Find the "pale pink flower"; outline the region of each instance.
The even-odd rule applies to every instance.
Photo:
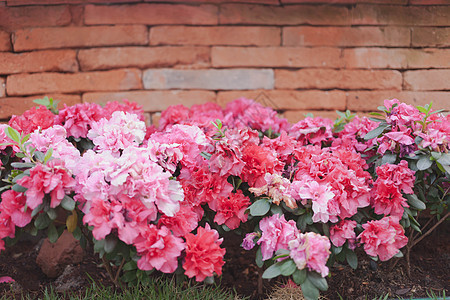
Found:
[[[295,220],[286,221],[284,216],[280,216],[277,214],[269,217],[264,218],[260,221],[259,226],[262,232],[261,238],[258,240],[257,244],[261,245],[262,260],[267,260],[271,258],[276,251],[280,249],[288,249],[288,243],[289,241],[297,238],[300,233],[296,226]]]
[[[11,216],[11,222],[16,226],[20,227],[24,227],[31,222],[31,215],[32,209],[26,209],[26,198],[23,193],[19,193],[13,190],[7,190],[1,194],[0,211],[5,214]]]

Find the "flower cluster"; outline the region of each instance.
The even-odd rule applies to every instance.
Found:
[[[158,128],[146,126],[142,108],[132,103],[109,102],[103,107],[94,103],[85,103],[63,108],[55,115],[44,106],[32,109],[20,116],[13,116],[8,126],[0,125],[0,150],[4,156],[0,164],[3,182],[0,206],[0,251],[4,249],[4,239],[13,238],[17,230],[48,229],[54,241],[59,236],[55,228],[56,208],[61,206],[70,213],[64,226],[78,238],[82,238],[80,226],[91,235],[96,250],[117,262],[119,272],[127,259],[127,272],[158,270],[165,273],[181,272],[199,281],[221,274],[225,253],[219,233],[236,229],[244,230],[243,249],[258,248],[257,265],[268,267],[265,278],[291,274],[299,285],[311,276],[328,276],[328,259],[353,262],[355,247],[362,247],[369,256],[377,256],[384,262],[395,255],[408,243],[404,230],[417,225],[417,212],[425,208],[426,198],[415,197],[426,192],[416,185],[416,176],[431,189],[433,184],[448,185],[450,120],[427,107],[414,107],[395,100],[385,100],[384,117],[380,123],[365,117],[348,118],[344,124],[327,119],[310,117],[291,125],[275,111],[252,100],[241,98],[227,104],[225,108],[213,103],[191,106],[175,105],[162,112]],[[440,188],[435,190],[437,204],[447,201]],[[251,226],[241,226],[248,221]]]

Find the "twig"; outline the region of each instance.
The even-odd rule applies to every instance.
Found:
[[[124,266],[126,259],[125,261],[125,256],[122,260],[121,264],[120,265],[117,270],[116,274],[114,278],[114,281],[117,282],[119,275],[123,267],[123,264]]]
[[[446,220],[446,219],[450,214],[450,212],[446,212],[448,213],[442,218],[432,227],[425,233],[419,238],[411,243],[411,248],[421,241],[421,240],[427,236],[439,225]]]
[[[108,274],[116,287],[118,286],[117,281],[116,282],[115,277],[112,272],[109,261],[103,256],[102,258],[103,264],[104,264]]]

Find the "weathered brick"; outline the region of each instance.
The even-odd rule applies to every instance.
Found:
[[[315,117],[319,117],[326,118],[333,120],[337,119],[338,116],[335,110],[329,111],[331,110],[287,110],[281,115],[285,118],[292,124],[294,124],[301,120],[305,119],[307,114],[311,114]]]
[[[402,47],[410,45],[410,33],[409,28],[401,27],[320,27],[303,26],[299,27],[284,27],[282,32],[283,36],[283,45],[290,46],[378,46],[386,46],[391,47],[395,46]]]
[[[155,4],[145,3],[143,4],[105,6],[87,5],[85,8],[85,24],[93,25],[96,24],[141,24],[156,25],[175,24],[186,25],[190,24],[201,25],[214,25],[218,23],[218,10],[217,6],[207,4],[195,6],[176,4]]]
[[[0,74],[30,73],[31,72],[58,71],[67,72],[74,72],[78,71],[78,63],[76,59],[76,52],[72,50],[50,50],[48,51],[42,51],[19,53],[20,54],[5,52],[0,52]]]
[[[449,1],[447,0],[409,0],[409,4],[412,5],[449,5]]]
[[[189,107],[195,104],[201,104],[209,102],[215,102],[215,92],[209,91],[198,91],[194,90],[190,91],[182,91],[173,90],[169,91],[139,91],[125,92],[103,93],[98,92],[90,93],[84,93],[82,97],[83,102],[95,102],[103,105],[109,101],[121,100],[126,99],[143,106],[144,111],[151,112],[163,111],[164,110],[171,105],[182,104]]]
[[[51,97],[56,100],[61,101],[57,104],[59,108],[62,108],[64,104],[70,105],[74,105],[81,102],[81,98],[79,95],[49,94],[40,95],[25,97],[12,97],[0,98],[0,119],[6,119],[14,115],[19,115],[31,108],[38,105],[32,101],[46,96]]]
[[[35,5],[47,5],[68,4],[82,4],[86,3],[86,0],[7,0],[7,5],[10,6],[14,6]],[[89,0],[89,3],[103,3],[107,4],[116,3],[124,3],[137,2],[141,2],[141,0]]]
[[[5,78],[1,77],[0,78],[0,98],[5,97],[6,86],[6,82]]]
[[[406,71],[404,74],[404,89],[408,90],[419,91],[446,90],[450,90],[450,69],[446,69],[442,70],[422,70]]]
[[[333,5],[334,4],[354,4],[361,3],[392,4],[407,4],[409,0],[332,0]],[[330,0],[280,0],[282,4],[291,4],[310,3],[316,3],[331,4]],[[428,0],[423,0],[426,1]],[[436,0],[431,0],[434,1]]]
[[[40,49],[60,48],[83,47],[121,45],[144,45],[148,43],[148,38],[147,27],[140,25],[120,25],[116,26],[75,27],[47,28],[37,28],[20,30],[15,33],[13,40],[14,51],[22,51]]]
[[[425,68],[450,68],[450,49],[402,49],[370,48],[355,48],[351,49],[343,49],[343,55],[346,68],[358,68],[375,69],[379,68],[386,69],[405,69],[412,68],[416,69]]]
[[[283,70],[275,70],[275,88],[278,89],[361,89],[396,89],[401,90],[402,86],[402,76],[400,72],[395,70],[347,70],[343,69],[339,70],[327,69],[302,69],[297,71]]]
[[[432,28],[424,27],[416,27],[412,29],[412,46],[427,47],[446,47],[450,46],[450,27],[443,28],[445,27],[430,27]]]
[[[449,104],[450,92],[422,92],[400,91],[349,91],[347,94],[347,108],[352,111],[377,111],[377,106],[383,105],[383,101],[386,99],[397,99],[408,104],[415,105],[424,105],[433,102],[433,109],[441,109],[450,110]]]
[[[0,51],[10,51],[11,49],[10,34],[4,31],[0,30]]]
[[[280,29],[275,27],[243,27],[237,26],[215,27],[202,27],[198,26],[194,27],[186,26],[159,26],[150,28],[150,35],[149,39],[151,45],[226,45],[249,46],[279,46],[281,42],[280,33]]]
[[[351,16],[347,7],[342,6],[320,5],[293,5],[276,7],[259,5],[243,4],[223,4],[220,9],[219,24],[251,24],[274,25],[300,25],[304,24],[315,25],[349,25],[351,21]]]
[[[280,4],[279,0],[188,0],[190,1],[182,0],[164,0],[164,2],[181,3],[187,3],[185,2],[193,3],[204,3],[206,2],[211,4],[212,3],[218,4],[223,3],[252,3],[263,4],[274,5],[278,5]],[[162,2],[159,0],[144,0],[144,2]]]
[[[305,91],[283,90],[255,90],[251,91],[226,91],[218,92],[217,99],[217,103],[224,107],[227,103],[239,98],[244,97],[250,99],[262,98],[265,99],[264,103],[268,106],[270,106],[275,109],[286,110],[344,110],[346,106],[346,93],[343,91],[339,91],[333,90],[327,91],[309,90]]]
[[[151,124],[155,126],[156,127],[160,126],[159,125],[159,121],[161,117],[161,113],[160,112],[156,112],[151,114]]]
[[[362,4],[358,4],[350,10],[352,25],[395,25],[430,26],[450,26],[450,6],[429,6],[425,8],[418,6],[381,5]]]
[[[20,74],[7,76],[7,92],[9,96],[22,95],[27,95],[45,93],[73,93],[87,91],[116,91],[138,89],[142,89],[141,76],[141,71],[134,69],[122,69],[118,70],[99,72],[90,72],[70,74],[51,73]]]
[[[274,85],[274,77],[273,70],[269,69],[237,69],[219,70],[215,69],[197,70],[154,69],[149,69],[144,72],[143,82],[146,89],[195,89],[218,90],[239,90],[262,89],[272,89]]]
[[[207,47],[123,47],[119,48],[98,48],[79,51],[78,56],[80,66],[82,70],[98,70],[116,68],[130,67],[147,68],[184,66],[189,65],[190,68],[195,67],[208,67],[210,64],[210,49]]]
[[[16,7],[6,7],[0,7],[0,27],[8,31],[12,31],[23,28],[32,27],[40,27],[45,26],[49,27],[54,26],[61,26],[68,25],[71,21],[71,15],[68,6],[38,6]]]
[[[297,67],[339,67],[342,65],[341,54],[341,50],[337,48],[327,48],[323,47],[315,48],[287,47],[212,47],[211,58],[212,66],[217,67]]]

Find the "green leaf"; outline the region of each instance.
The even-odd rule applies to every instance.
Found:
[[[272,214],[273,215],[277,214],[281,216],[282,214],[283,216],[283,211],[281,207],[276,205],[273,205],[270,210]]]
[[[315,285],[307,278],[301,285],[301,289],[306,300],[317,300],[319,297],[319,291]]]
[[[450,165],[450,154],[448,153],[442,153],[441,157],[437,160],[440,164],[445,165]]]
[[[337,255],[342,252],[343,248],[341,245],[341,247],[337,247],[333,246],[332,249],[332,250],[335,255]]]
[[[44,161],[45,155],[45,154],[40,151],[36,151],[35,154],[36,159],[42,162]]]
[[[51,220],[55,220],[57,218],[57,214],[55,209],[51,208],[49,208],[46,213],[47,213],[47,214]]]
[[[386,154],[382,156],[381,163],[382,165],[387,164],[395,164],[397,157],[395,154],[390,153],[386,153]]]
[[[5,128],[5,134],[12,140],[18,143],[19,144],[21,140],[20,135],[20,133],[15,129],[9,126]]]
[[[14,184],[12,187],[12,191],[13,190],[19,193],[23,193],[27,191],[27,188],[24,187],[18,184]]]
[[[289,259],[285,259],[281,265],[280,267],[281,275],[285,276],[289,276],[293,274],[297,269],[297,267],[293,260]]]
[[[381,133],[382,135],[383,131],[389,127],[391,126],[384,123],[382,123],[376,128],[369,132],[364,136],[364,140],[369,140],[378,137]]]
[[[50,104],[49,98],[46,96],[42,99],[37,99],[33,100],[33,102],[39,105],[42,105],[48,107]]]
[[[34,224],[36,228],[40,230],[43,229],[47,228],[51,223],[52,221],[48,216],[46,213],[41,213],[43,214],[39,214],[39,215],[35,220]]]
[[[250,214],[253,216],[264,216],[270,209],[270,204],[267,199],[260,199],[255,202],[249,207],[250,211]]]
[[[448,165],[444,165],[438,162],[437,161],[437,165],[440,170],[444,173],[445,173],[445,172],[450,174],[450,166]]]
[[[121,277],[122,281],[128,283],[126,282],[131,282],[136,280],[137,279],[136,276],[136,271],[130,271],[128,272],[127,272]]]
[[[306,269],[302,269],[302,270],[297,269],[292,275],[293,279],[296,284],[301,284],[305,281],[307,277],[307,273]]]
[[[61,205],[65,210],[70,211],[74,210],[75,208],[75,204],[76,204],[74,200],[70,197],[66,195],[65,195],[61,202]]]
[[[137,269],[137,263],[135,261],[131,260],[132,261],[128,261],[125,265],[124,263],[123,270],[125,271],[129,271]]]
[[[106,253],[111,253],[114,249],[117,244],[117,238],[111,235],[108,235],[105,239],[104,249]]]
[[[358,265],[358,261],[357,256],[354,251],[350,250],[347,250],[346,255],[346,260],[349,265],[354,269],[356,269]]]
[[[42,203],[39,205],[32,211],[31,216],[32,217],[36,216],[43,208],[44,206],[44,204]]]
[[[53,149],[51,148],[49,148],[46,153],[44,157],[43,163],[46,164],[51,158],[53,153]]]
[[[49,240],[51,243],[55,243],[58,240],[59,236],[56,228],[54,224],[52,222],[48,228],[47,233]]]
[[[425,170],[432,166],[432,162],[429,158],[428,156],[422,156],[417,162],[417,166],[418,170]]]
[[[82,235],[81,228],[77,227],[76,226],[75,230],[73,230],[72,234],[75,239],[80,240],[80,239]]]
[[[33,163],[25,163],[15,162],[10,164],[14,168],[22,169],[23,168],[32,168],[36,165]]]
[[[262,259],[262,256],[261,247],[258,247],[258,249],[255,256],[255,261],[258,267],[261,268],[263,267],[264,263]]]
[[[267,279],[273,278],[278,276],[281,275],[281,270],[280,265],[282,265],[278,262],[272,265],[263,272],[262,278]]]
[[[320,290],[322,291],[326,291],[328,289],[328,285],[326,279],[322,277],[319,273],[315,272],[308,272],[308,280],[315,286]]]
[[[413,194],[409,195],[406,195],[407,201],[408,199],[408,204],[409,204],[415,208],[419,210],[423,210],[426,209],[426,204],[420,200],[418,199],[417,195]]]

